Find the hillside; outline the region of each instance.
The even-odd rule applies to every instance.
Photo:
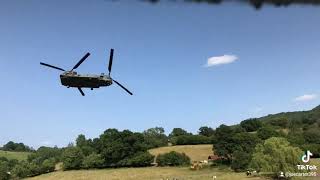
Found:
[[[295,122],[299,121],[302,123],[300,124],[305,124],[318,121],[320,120],[320,105],[308,111],[303,111],[287,112],[283,112],[275,114],[268,115],[257,119],[266,122],[268,122],[274,119],[286,118],[290,121],[295,121]]]
[[[28,152],[18,152],[4,151],[0,150],[0,157],[6,157],[8,159],[26,160],[28,156],[29,155],[32,153]]]
[[[184,145],[174,146],[162,147],[149,150],[150,153],[156,156],[159,154],[168,153],[166,152],[174,151],[182,153],[184,153],[190,157],[191,159],[191,161],[200,161],[205,160],[209,157],[208,156],[213,154],[212,147],[211,143],[206,145]]]

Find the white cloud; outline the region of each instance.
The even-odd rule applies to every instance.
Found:
[[[228,64],[233,62],[237,60],[238,58],[237,56],[233,55],[224,55],[222,56],[217,56],[208,58],[207,62],[206,67],[216,66],[224,64]]]
[[[306,94],[295,98],[294,101],[299,102],[301,102],[310,101],[315,99],[319,96],[315,94]]]

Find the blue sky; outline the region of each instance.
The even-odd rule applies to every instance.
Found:
[[[204,125],[216,127],[223,123],[230,125],[250,117],[256,117],[284,111],[307,110],[319,105],[320,85],[319,81],[320,55],[320,12],[317,6],[292,6],[285,8],[264,7],[258,11],[249,6],[238,4],[228,3],[218,6],[204,4],[163,2],[155,5],[137,1],[50,1],[30,0],[28,1],[4,1],[0,7],[0,75],[1,79],[0,98],[0,145],[10,140],[22,142],[35,147],[43,145],[54,145],[63,146],[75,140],[76,136],[81,133],[91,138],[96,137],[108,128],[129,129],[133,131],[140,131],[157,126],[163,126],[168,134],[175,127],[180,127],[195,133],[199,127]],[[92,55],[77,69],[78,73],[97,73],[106,72],[110,47],[115,49],[114,63],[112,73],[113,77],[133,92],[135,96],[130,96],[117,86],[113,86],[92,91],[85,88],[86,97],[82,97],[76,89],[68,89],[60,85],[59,71],[40,66],[40,60],[69,70],[88,51]],[[211,57],[211,66],[206,65]]]

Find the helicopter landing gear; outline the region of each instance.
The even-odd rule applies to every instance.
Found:
[[[90,89],[93,90],[93,88]]]

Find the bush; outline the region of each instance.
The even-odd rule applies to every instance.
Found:
[[[7,161],[4,161],[0,160],[0,180],[8,180],[10,176],[9,177],[8,171],[9,173],[9,165]]]
[[[65,170],[76,169],[80,169],[82,165],[83,159],[83,154],[80,148],[74,147],[67,147],[62,154],[63,169]]]
[[[160,166],[180,166],[189,165],[190,163],[190,159],[187,155],[183,153],[180,153],[172,151],[171,152],[163,154],[158,155],[156,159],[157,164]]]
[[[55,170],[55,166],[56,162],[54,158],[51,158],[44,160],[41,165],[41,173],[45,173],[52,172]]]
[[[33,162],[40,165],[41,164],[47,159],[51,159],[51,162],[53,159],[55,163],[59,161],[61,158],[61,149],[57,148],[58,147],[53,148],[49,147],[40,147],[36,152],[29,155],[28,158],[28,162]]]
[[[101,168],[103,165],[104,161],[101,155],[96,153],[93,153],[85,157],[84,158],[82,163],[82,167],[87,169],[92,168]]]
[[[142,152],[144,153],[139,153],[134,156],[127,161],[127,166],[134,167],[143,167],[150,166],[151,164],[154,160],[154,156],[152,155],[148,152]]]
[[[17,177],[22,178],[35,176],[41,174],[41,170],[39,166],[34,163],[30,163],[25,161],[22,161],[14,167],[12,171],[12,174]]]

